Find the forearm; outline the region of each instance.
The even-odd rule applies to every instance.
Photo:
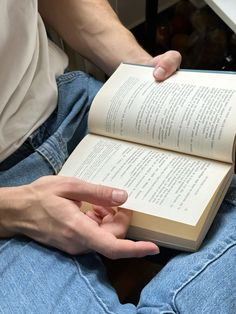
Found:
[[[59,33],[62,38],[74,49],[84,56],[89,59],[102,69],[108,74],[111,74],[120,63],[120,62],[147,63],[151,60],[151,56],[143,49],[138,44],[132,33],[123,26],[109,4],[106,0],[50,0],[39,0],[39,11],[46,22]]]

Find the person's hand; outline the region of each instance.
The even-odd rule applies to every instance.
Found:
[[[124,238],[127,232],[131,219],[132,215],[132,211],[122,208],[117,208],[115,209],[110,207],[98,206],[94,205],[90,210],[86,211],[86,215],[95,221],[99,227],[105,231],[103,235],[107,234],[106,239],[108,247],[113,251],[113,245],[117,240]],[[152,250],[147,254],[156,254],[160,252],[157,246],[150,242],[138,241],[138,242],[123,240],[122,243],[123,257],[139,257],[143,256],[144,249],[148,249]],[[134,244],[140,246],[137,252]],[[113,254],[116,259],[116,253],[114,254],[110,251],[110,258]],[[121,244],[121,240],[117,241]],[[110,243],[113,243],[111,246]]]
[[[179,52],[172,50],[170,50],[163,54],[157,56],[151,59],[148,63],[149,64],[155,67],[153,74],[156,79],[156,80],[161,81],[165,80],[167,78],[175,72],[180,66],[182,58]]]
[[[92,250],[96,251],[109,258],[138,257],[159,253],[158,247],[153,242],[137,241],[138,242],[121,239],[125,236],[131,219],[131,212],[123,209],[118,209],[115,213],[112,208],[120,205],[126,201],[128,195],[125,191],[99,185],[87,183],[74,178],[59,176],[47,176],[39,179],[30,184],[18,188],[14,188],[14,196],[12,193],[11,206],[6,213],[8,224],[5,224],[5,229],[14,234],[23,234],[31,238],[44,244],[58,248],[70,254],[78,254]],[[95,212],[95,216],[87,215],[80,210],[81,202],[82,201],[101,206],[94,207]]]

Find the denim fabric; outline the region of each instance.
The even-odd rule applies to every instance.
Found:
[[[87,131],[87,119],[88,113],[92,100],[102,84],[83,72],[75,71],[64,74],[57,79],[58,89],[58,107],[42,126],[33,133],[27,140],[15,153],[0,164],[0,186],[9,186],[25,184],[45,175],[58,173],[66,159],[81,139],[83,138]]]
[[[48,248],[24,237],[18,237],[8,240],[0,240],[0,313],[8,314],[13,313],[52,313],[131,314],[135,313],[144,314],[168,314],[172,313],[201,314],[232,314],[236,312],[236,176],[217,216],[200,250],[195,253],[180,253],[171,259],[167,264],[147,285],[143,290],[138,305],[120,303],[114,290],[109,283],[101,260],[96,253],[73,257],[52,248]],[[10,186],[28,183],[40,176],[57,173],[67,157],[76,144],[86,132],[87,115],[91,101],[101,84],[81,72],[66,73],[58,79],[59,98],[58,108],[52,115],[26,142],[16,153],[0,165],[0,186]]]

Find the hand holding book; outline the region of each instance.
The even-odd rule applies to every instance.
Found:
[[[232,177],[235,154],[234,146],[235,138],[236,94],[235,85],[236,76],[232,74],[188,71],[179,71],[164,82],[159,83],[152,77],[152,67],[122,64],[96,96],[89,114],[89,133],[79,145],[63,167],[61,174],[76,176],[83,180],[117,187],[127,190],[129,197],[124,206],[135,211],[128,236],[138,239],[152,240],[163,245],[192,250],[198,249],[218,209]]]

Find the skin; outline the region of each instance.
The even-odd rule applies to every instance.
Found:
[[[141,257],[147,255],[157,254],[160,250],[154,243],[142,241],[132,241],[124,239],[128,229],[132,215],[131,211],[123,209],[113,210],[125,202],[128,196],[126,192],[109,187],[87,183],[74,178],[58,176],[45,176],[27,185],[7,188],[0,188],[0,237],[10,237],[21,234],[29,237],[48,246],[54,247],[71,254],[80,254],[92,250],[96,251],[111,259],[131,257]],[[181,62],[181,55],[175,51],[169,51],[164,54],[155,57],[151,56],[139,46],[134,37],[121,23],[106,0],[38,0],[39,11],[46,24],[50,25],[72,48],[91,61],[109,75],[114,71],[121,62],[129,62],[150,65],[154,67],[153,75],[158,80],[163,80],[175,72]],[[80,210],[82,200],[95,206],[85,214]]]

